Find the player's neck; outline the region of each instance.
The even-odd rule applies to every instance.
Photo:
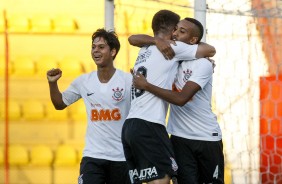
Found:
[[[98,77],[100,82],[102,83],[106,83],[111,79],[114,74],[116,70],[114,67],[109,67],[111,68],[106,67],[104,68],[99,68],[97,72]]]
[[[170,34],[166,34],[161,32],[160,33],[153,35],[156,36],[165,40],[170,40],[171,39],[171,35]]]

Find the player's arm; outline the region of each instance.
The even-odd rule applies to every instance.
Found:
[[[58,79],[62,76],[62,71],[59,69],[54,69],[47,71],[47,77],[49,85],[49,88],[51,100],[56,110],[62,110],[66,108],[67,106],[63,101],[62,97],[62,93],[60,91],[57,83]]]
[[[200,42],[198,46],[198,48],[196,54],[196,58],[198,58],[213,57],[216,53],[216,51],[215,47],[212,46],[206,43],[202,42]]]
[[[167,60],[168,59],[172,59],[175,55],[174,49],[173,49],[171,45],[172,43],[175,47],[176,46],[175,42],[171,40],[165,40],[161,38],[157,37],[152,37],[148,35],[141,34],[139,35],[133,35],[128,38],[128,40],[131,45],[140,47],[148,45],[156,45],[157,47]],[[216,51],[215,47],[212,46],[206,43],[200,42],[198,45],[198,47],[196,53],[195,58],[199,58],[212,57],[215,55]]]
[[[170,103],[180,106],[182,106],[186,104],[201,88],[197,83],[190,81],[187,82],[183,88],[181,92],[178,92],[165,89],[161,88],[149,83],[144,76],[140,74],[135,74],[134,77],[133,83],[134,87],[138,89],[142,89],[147,91],[161,98]]]
[[[141,47],[149,45],[156,45],[156,46],[164,56],[167,59],[171,59],[174,57],[175,53],[170,44],[175,44],[174,41],[170,40],[165,40],[158,37],[154,37],[147,35],[142,34],[138,34],[136,35],[131,35],[128,39],[129,43],[134,46]]]
[[[129,43],[134,46],[141,47],[148,45],[155,45],[155,41],[154,37],[148,35],[142,34],[138,34],[134,35],[131,35],[128,39]]]

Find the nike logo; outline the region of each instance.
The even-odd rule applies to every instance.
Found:
[[[90,96],[94,94],[95,93],[87,93],[87,96]]]

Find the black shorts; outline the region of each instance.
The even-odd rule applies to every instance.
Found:
[[[165,126],[160,124],[154,123],[139,119],[134,118],[132,119],[127,119],[123,125],[122,134],[122,141],[124,149],[125,156],[129,167],[129,175],[132,183],[139,183],[152,181],[157,179],[164,178],[166,174],[171,177],[175,176],[178,167],[174,159],[174,154],[170,140],[167,132]]]
[[[224,184],[224,163],[223,146],[222,141],[208,141],[192,140],[179,137],[171,135],[171,141],[173,145],[177,163],[179,168],[178,171],[178,177],[177,175],[178,184],[188,184],[203,183]]]
[[[83,157],[80,166],[80,175],[78,179],[78,184],[94,184],[92,183],[99,184],[130,184],[130,179],[128,173],[128,167],[126,162],[124,161],[111,161],[102,159],[98,159],[89,157]]]

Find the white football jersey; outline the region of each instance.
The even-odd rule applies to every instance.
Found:
[[[135,63],[134,70],[136,72],[142,73],[146,78],[148,82],[159,87],[166,89],[171,89],[175,76],[177,72],[178,61],[183,60],[188,60],[195,59],[196,52],[199,45],[188,45],[182,42],[176,42],[177,45],[171,45],[175,53],[175,57],[171,60],[166,60],[162,54],[155,45],[153,45],[146,47],[142,47],[139,52],[137,59]],[[142,119],[147,121],[161,124],[165,126],[165,119],[167,112],[168,106],[167,102],[148,92],[143,90],[132,88],[131,97],[131,106],[129,114],[127,119],[133,118],[137,118]]]
[[[67,90],[62,93],[64,104],[69,105],[75,102],[81,98],[83,98],[86,107],[88,124],[87,127],[85,141],[85,147],[83,152],[83,156],[114,161],[125,161],[122,143],[121,142],[121,130],[130,108],[130,87],[132,84],[132,75],[119,70],[116,70],[109,82],[105,83],[101,83],[98,78],[96,71],[86,74],[80,76],[73,81]]]
[[[174,105],[170,105],[170,114],[167,129],[169,133],[176,136],[194,140],[215,141],[221,140],[222,136],[221,130],[219,124],[218,124],[216,115],[212,111],[211,107],[212,87],[212,82],[213,68],[211,62],[204,58],[195,60],[181,63],[178,68],[177,78],[175,84],[176,90],[181,91],[187,81],[192,81],[198,84],[201,88],[192,98],[189,102],[188,102],[182,107]]]

